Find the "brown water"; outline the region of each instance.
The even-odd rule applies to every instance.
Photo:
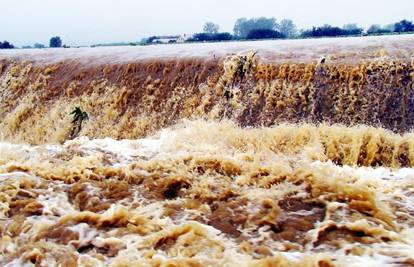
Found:
[[[348,48],[339,48],[329,41],[325,45],[331,49],[310,53],[318,47],[312,43],[287,55],[272,56],[272,49],[237,51],[186,57],[143,57],[138,60],[129,52],[111,63],[111,56],[104,53],[91,62],[93,50],[84,50],[79,56],[58,49],[42,56],[34,53],[0,56],[0,133],[3,140],[0,144],[0,264],[14,266],[227,266],[414,266],[414,170],[413,101],[414,64],[411,50],[406,47],[404,36],[400,43],[384,39],[376,46],[362,45],[364,39],[345,39]],[[73,128],[71,110],[78,106],[89,114],[75,140],[68,140]]]
[[[72,51],[58,51],[51,55],[25,55],[18,57],[6,56],[0,62],[1,83],[0,126],[6,140],[33,144],[60,143],[67,139],[72,126],[68,115],[75,106],[79,106],[93,118],[84,125],[80,134],[93,138],[111,137],[118,139],[143,137],[176,123],[185,118],[215,120],[230,119],[242,126],[270,126],[282,122],[338,123],[347,125],[364,124],[388,129],[400,133],[410,130],[414,123],[414,92],[413,88],[414,70],[411,53],[404,45],[403,38],[400,43],[388,50],[384,48],[394,43],[388,41],[382,46],[360,46],[353,51],[320,51],[310,56],[300,55],[306,50],[316,49],[313,44],[297,51],[298,57],[292,51],[286,55],[270,57],[271,48],[233,55],[213,56],[209,55],[178,57],[171,52],[174,57],[157,58],[145,57],[136,61],[126,60],[135,56],[131,50],[121,60],[113,55],[112,64],[110,50],[106,53],[90,51],[93,56],[88,56],[87,50],[79,55]],[[335,40],[331,40],[328,47],[334,47]],[[319,62],[324,57],[324,63]]]

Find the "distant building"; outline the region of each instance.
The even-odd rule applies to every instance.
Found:
[[[182,35],[178,37],[177,42],[178,43],[184,43],[190,39],[193,35],[189,34],[182,34]]]
[[[180,36],[157,36],[153,38],[152,37],[151,43],[154,44],[163,44],[172,43],[176,43],[179,37]]]
[[[191,39],[191,35],[185,34],[178,36],[156,36],[150,37],[150,43],[153,44],[160,44],[177,43],[182,43],[186,42],[190,37]]]

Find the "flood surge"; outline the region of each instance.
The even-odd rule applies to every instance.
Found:
[[[414,36],[395,36],[207,44],[167,45],[140,47],[60,49],[7,51],[0,54],[0,266],[335,266],[414,266],[414,134]]]

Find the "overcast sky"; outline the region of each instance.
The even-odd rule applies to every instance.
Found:
[[[18,46],[31,45],[36,42],[47,44],[50,36],[60,35],[66,45],[87,45],[99,43],[137,41],[146,36],[176,34],[200,32],[205,21],[212,21],[220,25],[222,31],[232,31],[235,20],[241,17],[256,17],[261,16],[274,17],[278,20],[285,18],[292,19],[299,28],[307,28],[313,25],[320,25],[327,23],[338,26],[353,22],[365,27],[374,24],[388,24],[406,18],[414,21],[414,0],[0,0],[0,39],[9,41]]]

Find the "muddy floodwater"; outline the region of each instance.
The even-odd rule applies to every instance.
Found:
[[[355,266],[414,266],[414,59],[414,35],[223,43],[162,45],[139,47],[15,50],[0,52],[0,265],[5,266]],[[85,119],[76,124],[72,112],[76,108],[85,113]]]

